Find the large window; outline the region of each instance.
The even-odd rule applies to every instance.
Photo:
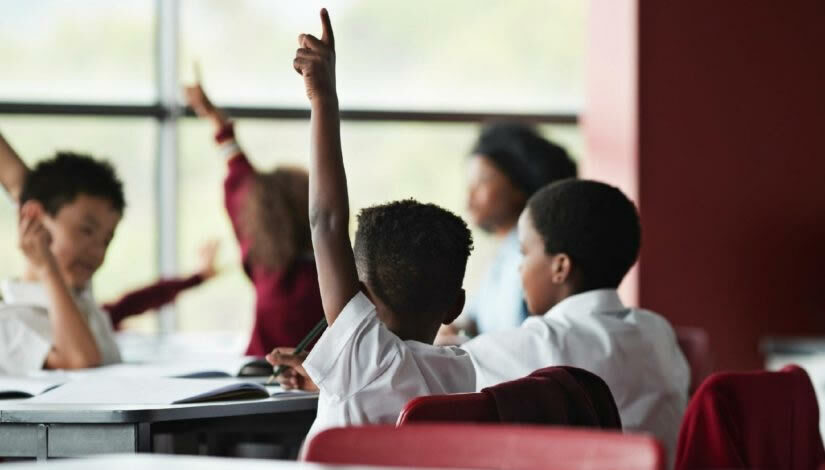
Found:
[[[152,103],[157,97],[154,85],[155,62],[153,57],[154,3],[149,0],[119,0],[115,2],[106,0],[38,0],[30,3],[13,0],[0,0],[0,62],[2,69],[2,83],[0,87],[0,100],[34,102],[141,103]]]
[[[238,250],[223,206],[222,191],[225,163],[215,150],[210,126],[180,113],[181,102],[167,90],[193,78],[193,63],[199,63],[207,92],[236,118],[239,140],[257,168],[306,163],[309,133],[303,84],[291,67],[298,32],[319,32],[319,2],[172,0],[113,2],[84,0],[75,2],[44,1],[25,8],[12,0],[0,0],[0,63],[10,64],[0,85],[0,129],[30,164],[60,148],[86,151],[111,159],[126,182],[129,207],[103,268],[94,280],[97,298],[104,301],[163,274],[187,274],[196,268],[198,245],[211,237],[222,239],[219,278],[180,297],[159,328],[249,330],[252,320],[253,292],[239,265]],[[465,157],[483,121],[509,117],[536,121],[545,135],[565,145],[577,159],[584,157],[575,118],[582,101],[584,2],[561,0],[534,2],[525,0],[384,2],[380,0],[350,0],[329,5],[336,33],[339,91],[343,112],[342,135],[353,213],[370,204],[407,197],[434,202],[465,216]],[[0,266],[0,276],[18,273],[23,263],[16,251],[13,207],[1,204],[0,242],[10,254]],[[477,249],[471,260],[466,285],[471,293],[494,248],[491,239],[474,230]],[[156,331],[155,317],[147,316],[127,325]]]
[[[184,0],[182,4],[182,75],[189,74],[192,61],[199,60],[211,90],[219,101],[238,104],[304,107],[307,102],[291,65],[300,31],[321,34],[318,12],[322,6],[330,7],[336,38],[340,100],[343,108],[397,109],[455,111],[459,110],[550,113],[574,111],[580,107],[582,94],[584,2],[573,0],[449,0],[420,0],[412,2],[363,1],[329,2],[310,0],[287,2],[260,0],[239,2]]]

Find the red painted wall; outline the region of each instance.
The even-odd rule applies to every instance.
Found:
[[[635,160],[624,161],[637,169],[636,181],[644,228],[644,241],[638,283],[640,305],[662,312],[676,325],[699,325],[710,332],[718,369],[761,367],[758,339],[769,334],[825,335],[825,1],[795,0],[787,2],[730,0],[718,1],[663,2],[656,0],[621,0],[637,8],[636,67],[637,104]],[[603,45],[599,30],[591,30],[591,53]],[[594,0],[591,7],[594,19],[601,15],[599,9],[612,0]],[[600,66],[593,63],[588,73],[599,73]],[[587,109],[587,116],[597,116],[600,109]],[[619,154],[627,153],[627,148],[616,148]]]

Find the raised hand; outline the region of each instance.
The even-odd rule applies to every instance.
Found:
[[[294,69],[303,76],[307,95],[311,101],[317,98],[336,97],[335,81],[335,54],[334,37],[329,15],[326,9],[321,10],[322,33],[321,40],[310,34],[302,34],[298,36],[299,48],[296,52],[296,56],[293,62]]]
[[[202,276],[205,281],[213,277],[217,274],[216,261],[217,253],[220,246],[220,239],[211,239],[202,245],[199,250],[200,261],[198,273]]]
[[[210,119],[218,128],[227,122],[227,118],[210,100],[204,91],[200,83],[193,85],[184,87],[184,93],[188,104],[199,117]]]

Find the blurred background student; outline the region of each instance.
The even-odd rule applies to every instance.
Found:
[[[450,337],[462,330],[470,336],[519,326],[528,315],[518,270],[521,257],[516,230],[518,218],[531,195],[548,183],[577,176],[576,165],[564,148],[544,138],[528,125],[515,122],[498,122],[485,127],[474,145],[468,161],[468,209],[472,223],[494,236],[499,244],[497,253],[487,269],[481,284],[460,318],[451,325],[442,328],[440,342],[457,342],[458,338]]]
[[[294,347],[324,317],[310,236],[308,206],[308,174],[303,168],[280,166],[266,173],[253,168],[235,138],[233,124],[222,111],[215,107],[204,92],[200,84],[185,88],[187,101],[199,117],[212,122],[220,154],[227,160],[228,170],[224,183],[224,203],[240,248],[244,271],[254,285],[256,297],[254,325],[246,355],[263,356],[277,347]]]

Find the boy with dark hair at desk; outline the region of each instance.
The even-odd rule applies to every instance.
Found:
[[[618,407],[625,429],[653,433],[673,453],[681,419],[686,404],[689,371],[670,324],[656,313],[623,305],[616,290],[638,256],[641,240],[641,226],[635,206],[620,190],[604,183],[582,180],[567,180],[546,186],[531,197],[518,222],[518,232],[523,259],[520,269],[528,309],[533,315],[518,328],[482,335],[461,346],[470,353],[476,368],[478,389],[525,376],[540,368],[563,365],[583,368],[598,375],[608,384]]]
[[[322,10],[323,35],[321,39],[303,34],[298,37],[300,45],[293,66],[302,75],[311,105],[310,222],[323,306],[329,327],[305,360],[277,349],[267,357],[273,364],[293,366],[282,380],[291,385],[301,385],[306,374],[320,389],[318,415],[309,435],[330,427],[363,424],[394,423],[405,403],[416,396],[473,391],[475,387],[475,377],[471,361],[465,351],[455,348],[436,347],[432,344],[440,325],[452,322],[463,308],[464,296],[462,285],[467,259],[472,247],[471,233],[460,217],[433,205],[404,200],[365,209],[360,215],[354,250],[350,242],[347,186],[341,150],[339,112],[335,83],[335,53],[332,29],[326,10]]]
[[[0,181],[14,199],[19,201],[19,244],[27,263],[21,279],[3,281],[0,285],[2,296],[0,303],[0,374],[23,374],[44,368],[83,368],[119,362],[120,357],[108,316],[95,305],[89,287],[92,276],[103,263],[108,246],[122,217],[125,203],[121,182],[109,164],[84,155],[61,153],[50,159],[41,162],[30,171],[0,135]]]

